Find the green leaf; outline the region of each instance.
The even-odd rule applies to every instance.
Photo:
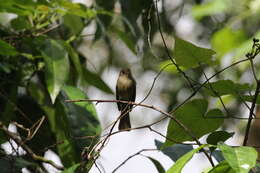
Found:
[[[117,35],[126,45],[136,56],[137,53],[135,49],[135,44],[133,40],[131,40],[131,37],[127,35],[127,33],[118,29],[117,27],[113,27],[112,30],[113,31],[117,34]]]
[[[200,5],[194,5],[192,9],[192,14],[195,18],[199,20],[200,19],[205,16],[207,16],[215,14],[219,14],[224,12],[228,10],[231,4],[231,2],[224,0],[213,0],[206,3],[204,3]]]
[[[16,18],[11,21],[12,28],[18,31],[28,29],[32,26],[31,25],[27,17],[23,16],[20,16]]]
[[[2,40],[0,40],[0,55],[9,56],[7,55],[12,56],[18,55],[17,54],[17,52],[15,48],[6,42]]]
[[[200,65],[198,64],[201,63],[210,63],[212,60],[212,55],[216,54],[215,53],[213,50],[205,48],[198,47],[191,43],[181,39],[177,37],[175,37],[175,44],[173,52],[173,55],[178,65],[188,68],[192,68]]]
[[[209,83],[211,84],[207,84],[204,86],[208,89],[205,90],[212,96],[216,97],[230,94],[237,95],[237,93],[238,93],[251,90],[251,88],[249,84],[245,83],[246,84],[234,83],[233,81],[229,80],[220,80],[218,81]],[[214,93],[217,92],[217,95]],[[213,92],[212,90],[211,88],[213,88]]]
[[[62,87],[65,83],[68,77],[69,73],[69,65],[68,54],[66,50],[61,42],[54,40],[48,39],[43,42],[42,47],[40,50],[45,62],[45,68],[46,66],[45,73],[45,78],[47,86],[48,91],[50,95],[52,102],[53,103],[54,103],[56,98],[60,91]]]
[[[249,95],[242,95],[240,96],[244,101],[253,102],[254,100],[254,94],[253,96]],[[258,95],[256,102],[256,104],[260,104],[260,98]]]
[[[218,144],[218,148],[222,151],[224,157],[228,163],[234,170],[237,173],[248,173],[252,167],[253,168],[255,166],[257,157],[257,152],[254,148],[250,147],[246,147],[242,146],[243,147],[237,147],[233,148],[227,145],[223,144]]]
[[[75,15],[70,14],[66,14],[68,15],[63,16],[64,21],[64,25],[69,28],[71,32],[73,35],[77,35],[81,32],[84,27],[83,22],[80,17]]]
[[[166,61],[162,61],[159,65],[159,69],[161,69],[165,67],[166,66],[167,66],[164,70],[164,72],[172,73],[173,74],[177,74],[179,72],[176,67],[172,62],[171,60],[164,60]],[[186,70],[188,68],[185,68],[181,66],[179,66],[182,71]]]
[[[80,165],[80,163],[78,163],[65,170],[60,173],[75,173],[77,169]]]
[[[181,173],[181,172],[183,168],[189,161],[193,156],[196,153],[203,148],[207,146],[208,145],[201,145],[201,146],[189,152],[184,155],[174,163],[172,167],[168,170],[167,171],[166,173]]]
[[[207,137],[207,139],[206,140],[208,144],[217,145],[218,142],[224,142],[228,139],[234,135],[234,132],[230,133],[225,131],[216,131],[212,133]]]
[[[228,161],[223,161],[216,166],[211,169],[208,173],[236,173],[230,166],[227,162]]]
[[[64,43],[64,45],[66,48],[69,54],[69,56],[76,70],[80,80],[80,82],[83,78],[83,71],[82,66],[80,62],[80,60],[78,54],[72,46],[68,43]]]
[[[238,47],[241,43],[245,41],[246,37],[244,32],[241,30],[237,30],[235,31],[230,28],[228,28],[226,27],[214,33],[213,37],[212,37],[211,41],[213,49],[217,52],[218,56],[221,57],[232,50]]]
[[[101,129],[96,110],[94,105],[90,102],[78,102],[72,103],[64,102],[65,107],[67,108],[66,111],[67,116],[68,114],[68,119],[70,123],[71,132],[73,136],[96,136],[95,141],[94,138],[87,138],[77,141],[76,146],[78,151],[81,152],[84,147],[88,146],[92,146],[97,142],[99,138],[99,134],[101,133]],[[87,95],[84,92],[77,88],[72,86],[64,86],[63,89],[62,96],[65,98],[62,100],[69,99],[88,99]]]
[[[76,157],[75,145],[72,138],[71,137],[71,133],[70,122],[68,118],[68,115],[66,111],[66,107],[58,100],[57,101],[55,104],[55,115],[52,116],[55,116],[51,119],[50,120],[54,128],[54,132],[56,136],[56,140],[59,142],[62,142],[60,141],[64,142],[58,145],[57,146],[59,155],[65,167],[69,167],[74,164],[78,161],[80,161],[80,159],[77,155]]]
[[[206,114],[208,104],[206,100],[200,99],[195,99],[185,104],[176,111],[173,116],[177,119],[192,132],[192,134],[196,136],[196,138],[199,138],[206,134],[211,132],[215,130],[220,127],[224,120],[224,119],[220,117],[224,117],[222,112],[220,110],[216,109],[211,110]],[[173,120],[170,120],[170,122],[168,126],[167,134],[167,138],[179,142],[189,141],[193,141],[193,138],[179,125]],[[163,148],[170,146],[174,144],[174,142],[170,140],[166,140],[164,144]]]
[[[91,85],[92,85],[101,90],[107,93],[112,94],[113,94],[113,92],[105,82],[101,79],[99,75],[89,71],[85,68],[83,68],[83,73],[85,81]]]
[[[79,3],[75,3],[67,1],[59,1],[59,7],[61,8],[56,11],[59,13],[64,14],[68,14],[75,15],[80,17],[87,18],[87,19],[90,18],[95,17],[97,12],[95,12],[97,11],[90,8],[88,8],[84,5]]]
[[[66,86],[63,87],[63,89],[66,93],[66,95],[67,95],[69,99],[73,100],[74,99],[88,99],[87,95],[82,91],[79,89],[75,87],[66,85]],[[94,103],[88,102],[75,102],[74,104],[78,105],[84,108],[89,112],[96,118],[97,118],[97,113],[94,105],[92,104]]]
[[[151,160],[159,173],[165,173],[165,171],[163,167],[162,166],[159,161],[156,160],[151,157],[147,157],[149,160],[150,158],[150,162]]]

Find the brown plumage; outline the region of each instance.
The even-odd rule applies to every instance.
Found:
[[[119,74],[116,87],[116,99],[119,100],[130,101],[134,102],[135,101],[136,93],[136,83],[133,77],[132,76],[130,69],[126,68],[127,69],[122,69]],[[121,118],[119,124],[119,130],[128,129],[126,128],[131,128],[129,113],[131,110],[133,105],[131,105],[124,103],[118,103],[120,102],[117,103],[118,109],[121,113]]]

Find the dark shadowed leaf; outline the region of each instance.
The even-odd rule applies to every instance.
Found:
[[[230,133],[225,131],[217,131],[213,132],[208,136],[206,141],[207,141],[208,144],[217,145],[219,141],[220,142],[224,142],[228,139],[232,137],[234,134],[234,132]]]
[[[95,141],[94,138],[86,138],[76,141],[76,145],[78,152],[81,152],[82,148],[95,144],[99,138],[99,134],[101,133],[101,129],[100,125],[95,108],[95,106],[90,102],[79,102],[71,103],[63,102],[66,106],[66,110],[70,124],[71,134],[76,137],[89,136],[96,136]],[[77,88],[72,86],[65,86],[66,87],[63,87],[62,97],[63,95],[65,101],[65,99],[86,99],[88,98],[86,94],[84,92]]]
[[[172,146],[162,149],[161,148],[163,145],[163,143],[157,140],[155,140],[155,143],[158,149],[160,149],[163,153],[169,157],[174,161],[176,161],[182,156],[192,150],[193,150],[193,147],[190,145],[180,144],[176,144]]]
[[[151,157],[146,157],[152,161],[158,172],[159,173],[165,173],[165,171],[163,167],[162,166],[159,161],[156,160]]]

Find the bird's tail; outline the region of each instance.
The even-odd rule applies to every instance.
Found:
[[[130,119],[129,114],[130,113],[123,113],[122,111],[121,117],[119,123],[119,130],[121,130],[130,129],[131,127]]]

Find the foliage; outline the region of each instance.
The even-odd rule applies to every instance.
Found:
[[[168,111],[163,111],[152,106],[145,106],[158,111],[170,119],[165,137],[165,142],[156,142],[157,149],[161,151],[175,162],[166,172],[160,161],[151,157],[147,157],[156,168],[158,172],[179,173],[196,153],[201,152],[206,155],[210,163],[214,156],[218,162],[210,168],[209,173],[229,172],[246,173],[255,168],[259,167],[256,162],[257,152],[253,147],[245,146],[232,147],[223,143],[234,135],[234,132],[228,132],[225,128],[225,120],[231,118],[235,119],[237,114],[241,113],[238,107],[246,106],[250,113],[244,142],[246,146],[250,127],[250,123],[254,117],[254,109],[260,102],[258,95],[260,89],[259,74],[259,64],[256,58],[260,51],[259,37],[260,37],[259,23],[260,9],[259,1],[238,0],[234,3],[218,0],[188,2],[184,1],[173,9],[167,10],[163,0],[162,9],[158,10],[158,2],[149,0],[108,0],[97,0],[89,7],[79,3],[74,3],[68,0],[0,0],[0,108],[1,112],[0,123],[0,140],[2,144],[12,139],[25,150],[27,154],[8,154],[4,151],[0,150],[0,163],[3,173],[13,171],[17,172],[26,167],[33,172],[39,172],[46,171],[42,163],[50,164],[66,173],[79,172],[87,172],[94,164],[105,144],[108,138],[100,140],[101,128],[95,106],[92,102],[68,102],[67,100],[89,99],[85,91],[90,87],[94,87],[107,94],[114,94],[112,90],[101,77],[106,67],[127,67],[128,60],[121,57],[127,53],[140,59],[139,65],[140,69],[158,72],[157,79],[162,72],[173,83],[165,84],[164,88],[168,101]],[[207,48],[182,37],[175,32],[175,26],[168,17],[183,13],[191,15],[200,26],[202,35],[194,33],[198,42],[211,43],[211,48]],[[100,60],[99,68],[94,70],[90,67],[93,58],[78,51],[89,35],[85,35],[84,28],[93,26],[97,29],[91,34],[92,39],[91,44],[86,45],[90,47],[101,42],[104,46],[108,55],[106,61]],[[41,156],[49,149],[54,150],[60,158],[64,167],[61,167]],[[11,123],[15,124],[18,129],[18,133],[9,133],[6,127]],[[169,47],[168,38],[174,38],[174,48]],[[189,96],[184,99],[177,94],[186,91]],[[192,12],[188,11],[183,7],[185,3],[189,4]],[[207,136],[206,142],[202,144],[199,139]],[[207,76],[207,71],[212,71],[211,76]],[[115,39],[120,41],[120,47],[116,43]],[[115,7],[120,4],[120,11]],[[239,80],[243,78],[249,78],[249,80]],[[158,42],[158,37],[163,42]]]

